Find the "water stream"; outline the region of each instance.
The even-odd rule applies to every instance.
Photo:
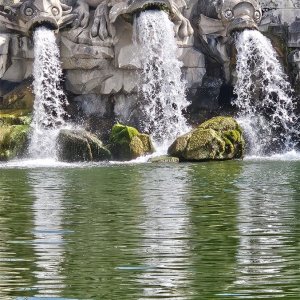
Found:
[[[135,20],[135,35],[136,41],[140,46],[140,51],[142,66],[142,73],[140,87],[140,92],[142,96],[142,127],[145,132],[150,132],[156,144],[164,148],[174,141],[177,136],[186,132],[189,130],[183,112],[189,104],[186,98],[185,91],[186,87],[181,73],[182,62],[178,61],[177,54],[178,48],[174,34],[174,25],[169,19],[168,15],[164,11],[152,10],[143,12]]]
[[[35,96],[33,120],[32,125],[32,133],[29,148],[29,154],[31,158],[56,158],[56,139],[60,129],[65,125],[64,118],[66,114],[64,107],[67,103],[66,97],[62,89],[61,84],[62,71],[61,67],[59,50],[57,45],[54,32],[44,27],[38,27],[34,33],[34,57],[35,57],[33,69],[34,83],[34,92]]]
[[[237,56],[237,64],[236,68],[237,76],[235,91],[237,98],[233,103],[239,108],[239,121],[245,131],[245,134],[249,144],[249,155],[262,155],[271,154],[279,150],[285,152],[293,150],[295,146],[294,140],[295,136],[299,134],[297,122],[298,118],[294,112],[295,108],[295,101],[292,88],[277,57],[277,55],[269,39],[257,31],[251,30],[245,30],[237,36],[236,42]]]

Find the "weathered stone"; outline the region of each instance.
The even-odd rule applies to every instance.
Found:
[[[29,133],[30,127],[29,125],[14,125],[10,126],[0,126],[0,161],[5,161],[13,159],[21,156],[25,153],[28,140]]]
[[[102,142],[94,135],[86,131],[82,130],[69,130],[65,129],[60,131],[57,142],[58,146],[58,156],[59,160],[69,162],[94,161],[103,161],[111,159],[111,154],[109,150],[104,147]]]
[[[168,151],[169,155],[177,157],[183,161],[197,161],[220,160],[239,158],[243,158],[245,143],[242,135],[242,131],[238,123],[233,118],[227,117],[216,117],[205,122],[189,133],[176,139],[176,140],[170,147]]]
[[[184,158],[183,157],[182,155],[187,147],[189,141],[193,133],[193,131],[178,137],[169,148],[168,151],[169,155],[180,158]]]
[[[162,155],[164,156],[160,156],[154,157],[149,159],[148,162],[155,163],[179,163],[179,158],[175,157],[173,157],[166,155]]]
[[[138,157],[153,153],[155,150],[149,135],[139,133],[138,130],[132,127],[126,126],[119,124],[113,125],[112,131],[110,137],[110,144],[111,142],[110,148],[112,152],[114,159],[119,160],[130,160],[138,158]]]

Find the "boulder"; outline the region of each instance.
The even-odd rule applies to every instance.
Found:
[[[140,133],[137,129],[127,126],[119,124],[113,125],[112,131],[110,137],[110,148],[113,155],[114,159],[119,160],[132,160],[145,155],[150,154],[155,152],[155,150],[149,135]]]
[[[94,161],[106,161],[111,159],[111,154],[109,150],[104,147],[102,142],[94,135],[84,130],[74,130],[64,129],[60,131],[57,142],[58,144],[58,159],[62,161],[71,162]]]
[[[5,161],[13,159],[20,156],[24,155],[27,147],[29,135],[30,127],[29,125],[12,125],[8,126],[0,126],[0,161]]]
[[[177,138],[168,150],[168,155],[177,157],[182,161],[198,161],[221,160],[235,159],[242,158],[244,154],[245,143],[242,134],[242,130],[235,119],[228,117],[215,117],[203,123],[195,129],[188,133]]]

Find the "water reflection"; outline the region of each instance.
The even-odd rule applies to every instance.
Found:
[[[37,267],[34,274],[38,283],[32,288],[37,290],[36,296],[49,297],[58,296],[64,287],[63,281],[65,277],[60,274],[60,269],[64,259],[64,244],[62,220],[65,185],[63,174],[58,171],[52,170],[46,172],[37,170],[29,172],[28,177],[29,182],[32,188],[32,193],[34,200],[32,207],[33,213],[33,248],[36,254],[36,258],[35,262]]]
[[[270,164],[254,164],[245,164],[241,178],[238,183],[240,190],[239,198],[238,225],[240,240],[237,253],[238,275],[235,286],[243,298],[265,298],[284,297],[288,295],[289,286],[294,283],[295,269],[288,268],[293,262],[293,257],[296,251],[294,237],[293,227],[295,220],[295,191],[291,184],[292,179],[295,175],[292,170],[286,170],[288,166],[280,164],[276,167]]]
[[[190,174],[191,180],[189,204],[191,208],[192,238],[192,256],[190,260],[195,270],[192,286],[193,290],[193,299],[213,300],[225,298],[232,300],[234,296],[229,294],[228,287],[235,279],[236,262],[235,255],[238,242],[238,233],[236,229],[236,222],[238,189],[235,184],[241,174],[241,164],[237,161],[225,162],[194,164],[190,167]]]
[[[143,203],[145,207],[145,214],[144,219],[140,226],[143,230],[141,245],[138,251],[144,258],[144,264],[152,268],[142,273],[138,278],[143,288],[143,297],[176,297],[176,299],[186,299],[188,294],[189,272],[187,268],[189,253],[189,209],[186,203],[189,179],[187,171],[185,167],[177,168],[162,166],[160,167],[150,168],[141,173],[142,179],[142,189]]]
[[[31,200],[27,192],[28,188],[26,177],[26,172],[10,170],[4,173],[0,171],[0,299],[12,299],[12,297],[26,290],[24,287],[33,283],[34,279],[31,272],[33,264],[32,259],[33,254],[30,243],[31,236],[28,232],[31,225],[31,215],[29,207]]]

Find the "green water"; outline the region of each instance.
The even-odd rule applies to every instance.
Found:
[[[300,162],[236,161],[232,162],[168,165],[106,165],[95,167],[53,168],[0,168],[0,299],[37,299],[41,298],[72,299],[293,299],[300,300]]]

